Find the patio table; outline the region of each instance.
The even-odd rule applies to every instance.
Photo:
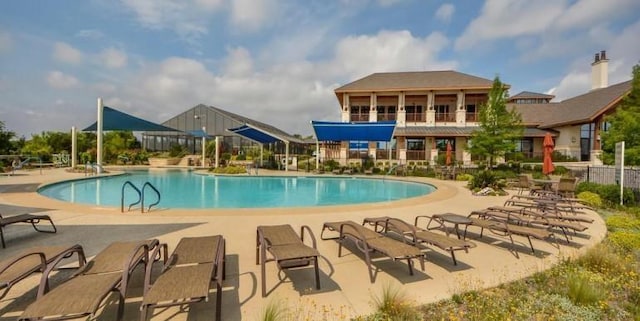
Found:
[[[440,226],[444,228],[447,235],[449,234],[449,231],[443,223],[449,223],[454,225],[453,227],[456,233],[458,239],[460,239],[459,228],[460,224],[464,225],[468,225],[472,223],[472,220],[467,217],[458,214],[450,213],[445,213],[441,214],[436,214],[432,215],[427,225],[427,229],[434,229],[430,227],[431,222],[434,221],[440,223]]]

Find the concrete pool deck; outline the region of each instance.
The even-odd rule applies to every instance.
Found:
[[[284,300],[301,318],[337,320],[343,320],[373,312],[373,296],[381,294],[383,287],[397,285],[417,304],[433,302],[460,292],[495,286],[549,268],[563,258],[579,255],[602,240],[606,234],[605,224],[596,212],[588,212],[595,220],[585,232],[574,236],[569,244],[558,234],[560,250],[546,242],[533,240],[537,253],[532,254],[525,238],[515,236],[519,258],[513,254],[508,238],[486,233],[481,240],[473,227],[468,238],[478,246],[466,253],[457,251],[458,266],[454,266],[448,253],[437,249],[428,251],[425,270],[416,269],[413,276],[409,275],[406,263],[381,258],[373,263],[377,271],[376,283],[370,283],[366,266],[360,253],[350,251],[353,247],[344,248],[342,257],[337,256],[337,242],[319,240],[322,224],[328,221],[352,220],[360,223],[364,217],[393,216],[412,222],[415,216],[449,212],[467,215],[473,210],[502,204],[507,197],[474,197],[462,182],[413,177],[403,177],[398,179],[429,183],[439,188],[430,195],[400,201],[359,205],[285,209],[192,210],[160,209],[142,214],[138,211],[120,213],[119,209],[75,204],[50,199],[35,193],[39,185],[56,181],[84,177],[82,173],[68,173],[61,169],[46,169],[41,172],[20,170],[11,176],[0,176],[0,213],[7,215],[29,212],[45,213],[51,216],[58,228],[58,234],[37,233],[28,225],[12,225],[5,229],[6,249],[0,249],[0,260],[25,248],[38,245],[81,244],[89,258],[114,241],[153,238],[168,244],[171,252],[181,237],[223,234],[227,243],[227,277],[224,282],[222,320],[258,320],[262,310],[273,300]],[[265,299],[260,296],[260,266],[255,264],[256,226],[290,223],[297,231],[301,225],[309,225],[314,232],[321,255],[320,268],[321,290],[315,290],[312,270],[306,269],[278,273],[274,263],[268,263],[266,276],[268,295]],[[34,302],[39,278],[37,274],[15,285],[0,302],[0,320],[15,320],[29,303]],[[215,305],[213,290],[209,302],[197,303],[182,311],[176,307],[155,310],[152,320],[213,320]],[[142,273],[136,271],[127,299],[124,320],[138,320],[141,297]],[[115,304],[110,301],[98,320],[114,320]],[[287,175],[310,176],[302,172],[274,172],[261,170],[259,175]]]

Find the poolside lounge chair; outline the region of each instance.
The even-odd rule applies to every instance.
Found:
[[[362,224],[370,224],[375,226],[376,232],[380,226],[382,232],[394,232],[410,239],[413,244],[424,243],[435,246],[445,251],[449,251],[454,264],[457,265],[457,261],[455,255],[455,251],[464,250],[467,254],[469,248],[476,247],[473,243],[426,230],[410,224],[400,219],[384,216],[385,217],[365,218]],[[419,215],[416,219],[416,224],[419,217],[425,217]]]
[[[78,244],[70,246],[42,246],[29,248],[7,259],[0,262],[0,290],[3,290],[0,294],[0,300],[5,296],[13,285],[36,272],[44,272],[48,264],[61,257],[66,258],[71,257],[74,253],[77,254],[79,267],[83,267],[86,262],[85,256],[82,247]]]
[[[316,240],[310,228],[304,224],[301,228],[299,237],[291,226],[287,224],[285,225],[263,226],[258,226],[257,230],[256,249],[256,264],[261,264],[262,290],[262,295],[264,298],[267,294],[266,289],[265,266],[267,262],[275,261],[279,270],[301,267],[305,267],[313,264],[315,271],[315,277],[316,289],[320,289],[318,259],[320,255],[317,249]],[[307,246],[304,242],[305,230],[309,233],[312,243],[312,247]],[[267,258],[267,251],[273,257]]]
[[[209,290],[212,280],[216,285],[216,314],[215,319],[219,321],[221,317],[222,289],[222,282],[224,271],[225,241],[221,235],[210,236],[182,238],[163,267],[163,272],[153,284],[149,282],[144,287],[145,292],[141,307],[140,320],[146,321],[149,309],[159,307],[165,307],[177,305],[183,305],[195,302],[208,301]],[[148,264],[147,267],[145,280],[149,281],[151,272],[152,264]],[[151,257],[155,257],[162,247],[157,247]]]
[[[511,213],[503,213],[491,211],[474,211],[468,216],[473,222],[469,226],[476,226],[481,228],[480,236],[481,238],[485,228],[497,235],[508,236],[512,245],[515,246],[513,235],[523,236],[527,238],[533,254],[535,251],[531,238],[548,241],[554,241],[551,244],[555,243],[555,247],[559,248],[556,238],[554,233],[547,228],[541,227],[537,224],[530,224],[530,222],[522,221],[515,215]],[[469,224],[465,229],[465,238]],[[513,252],[518,256],[517,252]],[[506,219],[504,218],[506,214]]]
[[[413,259],[418,258],[421,265],[421,269],[424,270],[424,253],[418,248],[404,242],[386,236],[363,226],[352,221],[341,221],[337,222],[330,222],[324,223],[323,227],[322,234],[327,230],[340,233],[338,237],[332,237],[338,240],[339,245],[338,252],[338,256],[341,256],[343,244],[348,240],[353,241],[358,249],[364,253],[371,283],[375,283],[375,277],[374,272],[371,266],[371,253],[375,251],[383,254],[395,261],[398,260],[407,260],[410,275],[413,275]],[[394,230],[399,228],[394,226],[393,222],[387,222],[387,227]],[[333,239],[331,238],[324,238],[321,234],[322,239]]]
[[[124,309],[124,303],[128,282],[132,272],[140,264],[149,264],[149,250],[158,246],[158,241],[154,239],[141,241],[115,242],[109,245],[78,271],[68,280],[49,291],[45,281],[51,271],[59,262],[61,258],[57,259],[48,266],[43,276],[38,292],[38,299],[26,308],[18,320],[62,320],[89,316],[91,320],[96,317],[96,313],[102,302],[114,291],[118,293],[118,304],[117,320],[122,320]]]
[[[0,213],[0,238],[2,243],[2,247],[6,248],[3,227],[13,224],[22,223],[30,223],[36,231],[46,233],[56,233],[57,230],[51,218],[47,215],[20,214],[19,215],[9,216],[3,217]],[[42,221],[48,221],[51,225],[51,230],[45,230],[38,228],[37,224],[38,224]]]

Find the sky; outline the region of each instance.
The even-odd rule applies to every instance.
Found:
[[[49,1],[24,0],[0,2],[0,119],[7,129],[27,138],[45,131],[69,131],[72,125],[81,129],[96,121],[96,97],[102,97],[106,105],[142,118],[161,123],[200,103],[213,106],[273,125],[291,134],[311,135],[310,120],[340,121],[340,106],[333,89],[376,72],[453,70],[489,79],[498,76],[511,87],[510,94],[526,91],[555,94],[557,101],[585,93],[591,89],[591,64],[595,53],[606,49],[609,60],[609,85],[630,79],[632,67],[640,62],[640,0],[496,0],[474,1],[398,0],[83,0]]]

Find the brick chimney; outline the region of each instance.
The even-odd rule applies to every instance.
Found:
[[[592,90],[608,87],[608,60],[606,56],[606,51],[603,50],[595,54],[594,62],[591,64],[592,68]]]

